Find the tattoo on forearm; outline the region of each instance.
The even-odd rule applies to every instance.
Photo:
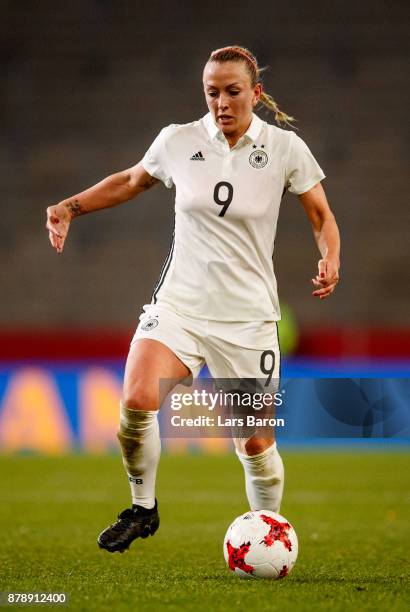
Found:
[[[148,190],[149,189],[160,181],[156,178],[151,176],[151,177],[141,184],[141,186],[144,190]]]
[[[73,217],[79,216],[84,214],[87,212],[86,210],[80,203],[76,198],[74,201],[70,201],[64,204],[64,205],[69,211]]]

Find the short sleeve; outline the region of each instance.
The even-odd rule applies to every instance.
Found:
[[[142,159],[142,164],[147,173],[163,182],[167,188],[171,188],[174,185],[169,166],[169,157],[167,154],[166,147],[167,139],[169,135],[169,127],[162,129]]]
[[[286,186],[290,192],[297,194],[301,194],[309,191],[312,187],[325,178],[324,173],[304,141],[293,132],[291,132],[290,144],[288,157],[286,165]]]

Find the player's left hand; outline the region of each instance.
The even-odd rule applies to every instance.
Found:
[[[313,296],[318,297],[322,300],[330,296],[335,289],[339,281],[339,262],[330,258],[325,258],[318,261],[318,273],[316,277],[311,279],[315,289],[312,293]]]

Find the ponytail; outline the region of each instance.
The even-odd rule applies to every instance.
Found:
[[[260,99],[261,104],[262,104],[267,108],[273,112],[274,112],[276,122],[280,125],[285,124],[291,126],[291,122],[297,121],[296,119],[282,111],[279,107],[275,100],[268,93],[262,92]]]

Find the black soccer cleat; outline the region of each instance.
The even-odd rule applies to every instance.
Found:
[[[154,535],[158,528],[160,521],[157,506],[157,501],[155,501],[155,506],[151,509],[147,509],[139,505],[135,505],[131,508],[126,509],[119,514],[116,522],[101,533],[97,540],[99,547],[111,552],[123,552],[128,549],[133,540],[140,537],[145,539],[150,535]]]

